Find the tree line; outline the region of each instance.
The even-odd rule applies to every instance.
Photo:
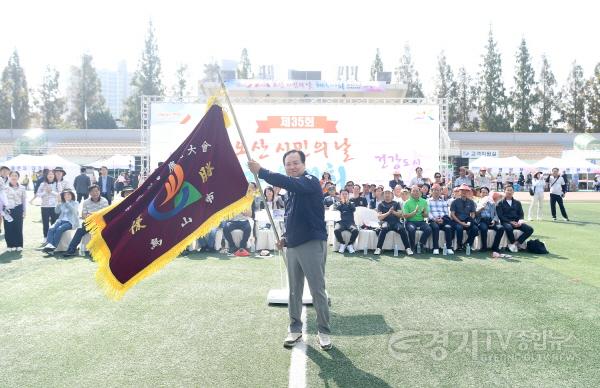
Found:
[[[536,73],[532,65],[532,58],[524,38],[516,50],[514,60],[514,85],[510,91],[504,86],[502,60],[493,33],[490,29],[479,70],[476,74],[469,74],[463,66],[455,73],[442,50],[438,57],[435,86],[430,96],[446,99],[448,104],[448,126],[452,131],[531,132],[600,132],[600,63],[596,64],[592,76],[585,78],[581,65],[573,62],[565,83],[559,88],[547,56],[542,55],[540,71]],[[30,89],[16,49],[11,56],[0,78],[0,128],[29,128],[32,124],[44,128],[117,128],[116,118],[127,128],[140,128],[140,104],[142,95],[165,95],[166,91],[162,81],[162,71],[155,29],[150,21],[137,68],[131,80],[132,93],[126,101],[122,117],[113,118],[101,93],[101,84],[89,52],[82,55],[80,64],[70,68],[69,87],[65,96],[61,95],[59,87],[60,75],[56,67],[47,67],[40,86],[36,90]],[[406,98],[421,98],[425,96],[418,72],[413,63],[410,47],[407,42],[397,65],[393,71],[394,83],[402,83],[407,87]],[[176,96],[188,95],[187,73],[188,67],[179,63],[176,70],[176,81],[170,92]],[[254,78],[247,49],[243,48],[236,74],[237,78],[244,79]],[[383,60],[378,48],[370,70],[370,80],[374,81],[383,70]],[[216,81],[218,69],[217,63],[206,63],[203,68],[205,81]],[[260,71],[256,78],[264,78]]]

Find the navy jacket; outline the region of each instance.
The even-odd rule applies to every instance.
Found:
[[[508,223],[512,221],[517,221],[524,218],[524,213],[522,207],[521,202],[513,198],[512,201],[512,206],[504,199],[496,205],[496,210],[498,217],[502,223]]]
[[[340,219],[337,223],[347,226],[355,225],[354,216],[355,211],[357,207],[351,202],[344,203],[338,202],[335,206],[336,210],[340,211]]]
[[[287,246],[292,248],[312,240],[327,240],[327,233],[324,214],[323,197],[323,193],[319,181],[316,177],[305,172],[304,176],[296,177],[290,177],[261,168],[258,174],[259,177],[272,185],[284,188],[288,193],[288,197],[285,203],[285,234]]]
[[[111,176],[106,176],[107,181],[106,186],[107,190],[106,195],[112,198],[114,195],[114,187],[115,179]],[[103,180],[106,179],[102,176],[99,176],[97,184],[98,185],[100,189],[102,194],[104,194],[103,190],[102,192],[103,186]]]

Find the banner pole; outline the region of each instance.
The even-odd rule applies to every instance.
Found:
[[[231,102],[225,85],[221,75],[220,71],[217,72],[221,90],[223,91],[226,101],[234,122],[240,138],[248,160],[249,161],[251,160],[251,156],[244,137],[238,122],[237,117],[234,110]],[[270,209],[267,204],[267,201],[261,186],[259,177],[257,173],[253,173],[260,195],[263,200],[265,204],[265,208],[270,222],[277,242],[280,240],[280,237]],[[282,249],[284,261],[287,267],[287,260],[285,254]],[[277,198],[273,198],[274,202]]]

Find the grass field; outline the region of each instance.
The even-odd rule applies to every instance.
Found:
[[[516,254],[511,260],[492,259],[481,254],[451,257],[419,255],[413,257],[329,255],[327,266],[328,290],[332,299],[333,350],[326,354],[315,345],[315,310],[308,308],[307,385],[336,387],[473,386],[596,386],[600,385],[600,256],[597,239],[600,235],[600,203],[572,203],[567,205],[573,222],[534,222],[535,236],[545,241],[551,255]],[[287,308],[266,306],[267,290],[279,286],[279,265],[275,259],[208,257],[199,253],[179,258],[158,273],[136,285],[119,303],[105,299],[94,282],[95,264],[85,258],[51,258],[31,249],[40,242],[39,209],[31,209],[26,225],[26,249],[22,255],[15,252],[0,254],[0,387],[52,387],[230,386],[287,387],[291,352],[281,347],[287,324]]]

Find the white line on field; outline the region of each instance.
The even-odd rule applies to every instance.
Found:
[[[303,323],[302,329],[303,337],[292,349],[291,354],[291,359],[289,373],[289,388],[306,388],[306,375],[307,353],[307,347],[306,343],[307,339],[307,313],[306,306],[303,304],[301,315],[301,319]]]

